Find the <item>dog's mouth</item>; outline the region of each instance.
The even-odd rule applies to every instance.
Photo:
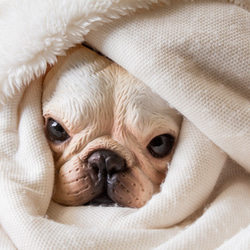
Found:
[[[108,195],[107,192],[102,193],[100,196],[99,196],[96,198],[85,204],[83,205],[99,206],[113,206],[117,204],[117,203],[112,200]]]

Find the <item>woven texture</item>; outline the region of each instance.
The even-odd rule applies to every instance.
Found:
[[[209,249],[250,249],[250,111],[250,26],[249,1],[142,1],[138,0],[102,1],[37,1],[34,6],[31,1],[11,1],[0,1],[1,16],[0,27],[2,34],[0,40],[0,103],[0,249]],[[179,141],[165,181],[159,194],[155,195],[143,208],[137,209],[114,207],[63,207],[51,201],[54,168],[52,155],[44,136],[41,106],[42,83],[47,63],[54,64],[57,56],[63,55],[66,50],[82,40],[86,41],[123,67],[150,87],[165,99],[184,116]]]

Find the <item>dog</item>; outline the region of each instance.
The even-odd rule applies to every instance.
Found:
[[[156,193],[160,191],[160,187],[167,174],[168,164],[171,160],[177,143],[181,120],[181,115],[147,86],[111,60],[79,44],[76,48],[69,49],[66,55],[58,58],[58,62],[52,67],[46,75],[43,84],[43,96],[42,100],[45,132],[54,157],[55,175],[54,189],[52,199],[59,204],[70,206],[75,206],[87,204],[115,204],[126,207],[139,208],[145,205],[152,197]]]

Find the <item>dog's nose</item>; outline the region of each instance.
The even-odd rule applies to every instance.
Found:
[[[126,163],[125,159],[114,152],[110,150],[102,149],[97,151],[96,151],[89,156],[88,161],[88,165],[91,167],[96,168],[103,174],[105,173],[111,175],[120,172],[124,171],[126,168]]]

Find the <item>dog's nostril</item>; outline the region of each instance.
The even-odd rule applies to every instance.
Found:
[[[126,163],[125,159],[114,152],[110,150],[109,150],[101,149],[103,150],[96,151],[89,156],[88,161],[89,166],[94,168],[94,169],[98,168],[101,173],[105,173],[111,175],[115,173],[121,172],[125,170],[126,168]]]
[[[100,171],[102,173],[106,172],[105,159],[102,155],[97,152],[94,152],[88,159],[88,164],[97,174]]]
[[[112,174],[124,171],[126,167],[126,164],[124,159],[120,156],[115,154],[115,155],[110,156],[105,159],[107,173],[112,175]]]

